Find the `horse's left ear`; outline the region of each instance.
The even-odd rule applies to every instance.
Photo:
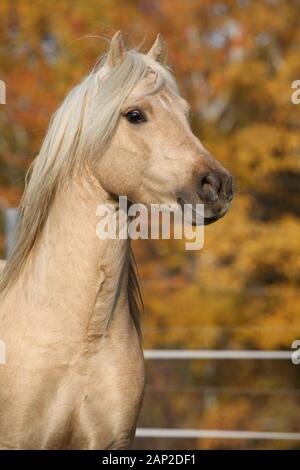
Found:
[[[121,64],[123,61],[125,57],[125,48],[121,31],[118,31],[113,37],[111,41],[110,48],[108,52],[107,59],[107,64],[111,67],[115,67]]]
[[[152,47],[149,51],[147,55],[148,55],[158,62],[162,63],[160,64],[165,64],[167,60],[167,46],[160,33],[157,36],[155,41]]]

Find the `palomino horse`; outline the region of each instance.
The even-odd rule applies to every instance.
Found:
[[[205,223],[210,223],[225,215],[232,197],[232,177],[205,149],[191,131],[188,118],[189,106],[179,95],[173,75],[163,66],[166,54],[164,43],[159,35],[148,54],[125,49],[120,31],[113,38],[108,52],[86,78],[70,92],[52,119],[41,150],[34,163],[21,205],[21,217],[16,247],[2,273],[1,283],[0,338],[6,345],[6,365],[0,365],[0,447],[4,449],[125,449],[131,444],[142,399],[144,384],[144,366],[139,330],[139,312],[141,301],[129,241],[122,239],[98,240],[95,228],[97,224],[96,209],[100,202],[117,204],[117,196],[124,195],[131,201],[145,204],[186,202],[205,204]]]

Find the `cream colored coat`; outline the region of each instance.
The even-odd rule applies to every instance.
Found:
[[[99,160],[99,172],[86,179],[78,170],[71,174],[69,184],[59,186],[49,204],[44,202],[44,210],[40,210],[41,200],[48,202],[46,188],[55,171],[63,171],[65,161],[59,161],[65,140],[57,144],[59,151],[50,153],[61,131],[62,139],[71,133],[69,116],[64,120],[58,115],[46,146],[38,158],[23,203],[24,217],[23,232],[16,253],[4,271],[0,312],[0,339],[5,341],[7,354],[6,365],[0,365],[0,449],[121,449],[129,447],[133,438],[144,389],[144,367],[142,350],[136,320],[130,308],[131,289],[129,285],[130,253],[128,240],[99,240],[96,235],[97,216],[96,211],[98,204],[107,202],[114,203],[116,195],[127,195],[132,201],[145,203],[176,202],[179,193],[191,202],[199,202],[195,187],[195,176],[207,170],[226,173],[219,163],[211,157],[192,133],[187,119],[188,105],[164,79],[153,94],[147,92],[159,75],[164,73],[161,66],[154,64],[155,59],[162,60],[165,53],[162,39],[158,38],[148,57],[136,52],[125,52],[121,36],[118,32],[113,40],[100,78],[103,82],[110,71],[121,70],[130,59],[135,65],[145,61],[147,70],[140,83],[136,84],[121,105],[115,127],[108,146]],[[206,217],[223,215],[228,207],[228,198],[225,192],[216,202],[206,205]],[[129,110],[136,107],[145,111],[149,121],[141,125],[132,125],[124,117]],[[85,111],[90,104],[88,97],[82,114],[80,131],[75,134],[79,146],[84,137]],[[33,235],[35,241],[25,255],[22,247]],[[90,84],[101,70],[94,73],[85,89],[88,96]],[[72,101],[67,101],[63,112],[72,107]],[[40,223],[36,229],[36,217]]]

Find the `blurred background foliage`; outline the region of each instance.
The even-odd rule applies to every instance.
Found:
[[[237,189],[232,209],[224,219],[205,229],[205,247],[199,252],[185,251],[183,243],[178,241],[145,241],[134,243],[144,287],[146,310],[144,324],[145,348],[269,349],[290,349],[293,340],[300,338],[300,254],[299,250],[300,232],[300,107],[291,103],[291,83],[300,77],[300,4],[298,0],[62,0],[55,2],[43,0],[0,0],[0,78],[7,83],[7,105],[0,105],[0,209],[16,206],[23,191],[25,172],[39,149],[51,115],[69,89],[89,71],[115,31],[121,29],[131,46],[150,47],[157,33],[162,33],[169,47],[169,62],[178,80],[182,95],[191,102],[193,110],[193,129],[207,147],[236,177]],[[300,369],[286,361],[148,361],[147,388],[139,426],[264,431],[300,431]],[[136,441],[136,448],[300,448],[297,442],[248,441],[143,439]]]

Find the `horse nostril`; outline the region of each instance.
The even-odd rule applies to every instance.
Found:
[[[234,179],[228,172],[224,171],[211,171],[211,172],[200,175],[197,186],[197,193],[200,198],[205,202],[209,203],[213,203],[220,199],[230,202],[233,198]]]
[[[201,175],[198,181],[197,192],[199,197],[203,200],[207,202],[214,202],[218,199],[221,188],[221,179],[217,173],[208,173],[204,175]]]

